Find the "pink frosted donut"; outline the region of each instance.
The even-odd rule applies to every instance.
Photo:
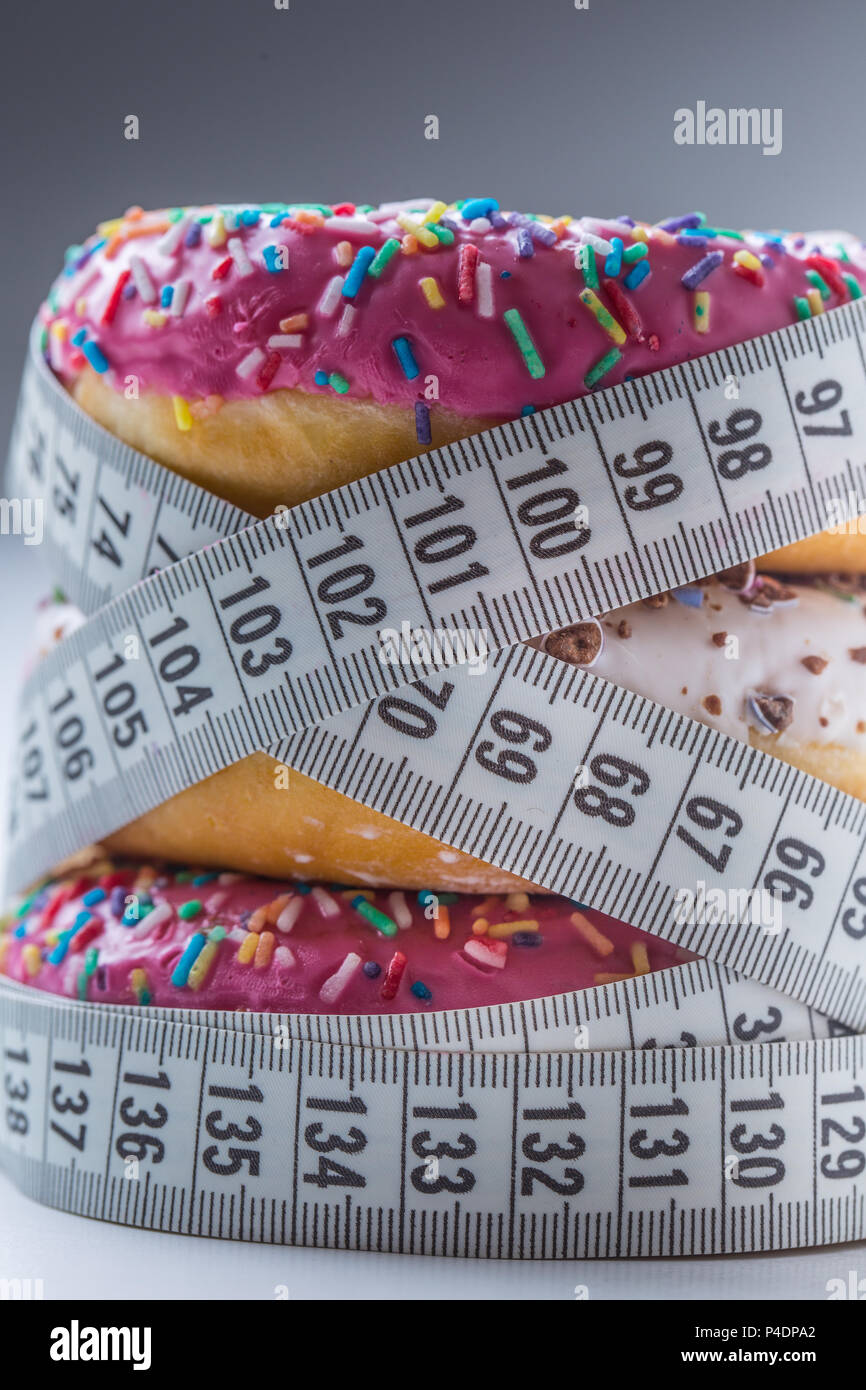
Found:
[[[839,241],[712,228],[698,212],[650,225],[627,218],[543,218],[502,211],[494,198],[476,198],[447,207],[430,199],[380,206],[267,204],[261,207],[190,207],[146,214],[135,208],[68,252],[67,268],[55,283],[45,309],[51,365],[69,381],[92,369],[118,392],[132,373],[143,390],[188,401],[260,399],[284,388],[408,407],[425,399],[425,376],[434,373],[442,405],[461,416],[512,419],[530,407],[540,408],[725,347],[860,296],[866,275]]]
[[[119,866],[103,863],[85,873],[52,880],[23,902],[0,932],[0,971],[19,983],[75,999],[131,1005],[316,1014],[388,1014],[501,1005],[579,989],[661,969],[692,957],[685,951],[564,898],[521,894],[487,897],[346,889],[140,864]]]

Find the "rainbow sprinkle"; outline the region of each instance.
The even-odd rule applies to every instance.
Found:
[[[650,276],[650,266],[648,260],[643,260],[636,263],[630,272],[624,279],[623,283],[627,288],[632,290],[637,288]]]
[[[522,356],[531,377],[539,379],[545,376],[545,368],[518,309],[512,308],[505,311],[503,317]]]
[[[351,898],[351,906],[360,916],[384,936],[393,936],[397,934],[397,924],[383,912],[372,904],[360,893]]]
[[[617,348],[613,348],[594,365],[584,376],[584,383],[588,389],[592,389],[621,359],[622,355]]]
[[[386,267],[398,252],[401,244],[399,239],[395,237],[389,237],[383,244],[375,255],[369,266],[368,273],[372,278],[379,278]]]
[[[343,297],[349,299],[355,298],[375,257],[375,249],[370,246],[362,246],[357,252],[353,262],[342,284],[341,292]]]
[[[419,279],[418,284],[427,304],[433,309],[441,309],[445,303],[439,284],[435,278],[427,276]]]
[[[409,338],[401,336],[393,339],[391,345],[396,355],[406,380],[414,380],[420,373],[420,369],[415,358]]]
[[[599,279],[594,250],[589,244],[585,244],[576,252],[575,265],[582,273],[585,287],[596,290],[599,286]]]
[[[203,932],[196,932],[190,937],[178,962],[171,976],[171,983],[178,988],[183,988],[187,984],[190,970],[207,942],[207,938]]]
[[[602,303],[593,290],[585,288],[580,292],[579,299],[589,310],[599,324],[614,342],[621,344],[626,341],[626,334],[622,327]]]

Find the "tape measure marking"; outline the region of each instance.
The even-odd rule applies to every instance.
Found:
[[[0,988],[4,1071],[15,1119],[3,1135],[3,1162],[24,1191],[68,1210],[140,1227],[265,1242],[489,1257],[568,1258],[737,1252],[861,1238],[865,1234],[863,1172],[865,1038],[855,1037],[728,1048],[670,1047],[627,1052],[463,1053],[402,1052],[289,1040],[107,1011],[101,1006],[34,1008]],[[43,1092],[45,1107],[28,1104]]]
[[[815,357],[835,372],[829,402],[848,401],[862,383],[865,310],[855,303],[816,320],[494,430],[363,480],[286,513],[284,532],[270,522],[224,537],[119,596],[42,664],[28,693],[32,705],[54,677],[59,699],[72,682],[99,741],[59,760],[30,812],[51,811],[61,801],[77,844],[114,828],[93,821],[74,786],[92,757],[98,769],[82,785],[133,785],[126,815],[117,795],[116,826],[260,746],[436,669],[436,661],[388,664],[363,643],[339,658],[336,647],[350,626],[379,625],[394,612],[411,625],[418,601],[432,627],[486,628],[493,645],[620,604],[807,533],[821,523],[811,485],[780,491],[776,480],[790,481],[786,436],[806,460],[805,430],[814,459],[810,472],[838,491],[843,482],[822,430],[841,432],[842,426],[798,423],[824,414],[827,382],[814,387]],[[103,597],[154,563],[153,536],[173,535],[166,559],[251,519],[119,443],[82,413],[42,362],[34,336],[12,448],[13,476],[25,487],[34,470],[49,493],[49,524],[78,598]],[[495,515],[504,515],[507,529],[472,567],[497,576],[497,594],[476,590],[455,613],[436,613],[429,595],[444,579],[421,582],[407,544],[420,517],[453,511],[461,520],[451,529],[473,552]],[[570,518],[534,530],[539,495],[509,507],[506,494],[547,473],[567,480],[568,462],[548,453],[554,445],[580,466],[580,488],[593,517],[573,571],[553,567],[538,540],[568,532],[567,551],[579,538]],[[324,559],[385,552],[398,577],[388,584],[388,602],[366,595],[368,613],[330,608],[313,596],[310,579]],[[146,657],[133,690],[149,722],[146,738],[130,724],[116,726],[99,702],[98,678],[118,659],[117,641],[133,636]],[[278,634],[273,647],[245,643],[261,617],[269,635],[283,624],[284,606],[261,604],[232,621],[239,573],[253,577],[250,594],[277,589],[293,608],[292,641]],[[696,448],[707,468],[688,472],[689,506],[678,507],[676,535],[654,505],[659,477],[665,490],[685,486],[678,474],[658,474],[658,468]],[[119,553],[81,523],[95,512],[121,518],[124,535],[143,517],[134,560],[116,565],[116,579],[103,573]],[[703,421],[697,401],[735,375],[740,381],[738,404],[726,423]],[[736,483],[753,462],[752,500],[713,516],[725,493],[720,474]],[[287,646],[313,654],[309,671],[290,678],[283,668]],[[677,445],[644,440],[653,412]],[[773,446],[747,442],[742,449],[719,447],[764,432],[770,421]],[[453,481],[472,475],[472,493],[464,500],[445,491]],[[43,817],[19,815],[17,838],[30,836]],[[25,701],[24,731],[49,718]],[[365,561],[335,573],[359,572],[361,588],[374,571]],[[650,472],[644,500],[627,479]],[[27,855],[31,877],[62,851],[47,851],[38,865]],[[543,499],[580,496],[568,486],[543,494]],[[627,510],[639,505],[641,546]],[[33,765],[41,756],[25,739],[24,756]],[[333,600],[333,573],[325,575],[326,599]],[[429,562],[430,537],[422,537],[420,554]],[[431,509],[421,507],[425,492],[439,499]],[[866,477],[849,459],[849,478]],[[158,650],[177,631],[178,645]],[[751,391],[762,412],[744,402]],[[614,481],[611,459],[625,474]],[[367,529],[363,539],[345,528]],[[114,744],[127,737],[129,752]]]
[[[788,997],[706,960],[695,960],[606,985],[509,1004],[419,1013],[341,1015],[245,1012],[148,1006],[146,1017],[151,1020],[309,1042],[377,1049],[449,1052],[538,1052],[592,1047],[592,1051],[641,1049],[647,1046],[731,1046],[753,1041],[796,1041],[849,1035],[852,1030]],[[8,1006],[15,1006],[23,1020],[31,1008],[56,1013],[53,1027],[67,1026],[79,1003],[2,978]],[[100,1002],[97,1016],[130,1017],[127,1006]]]
[[[584,902],[783,991],[856,1028],[866,1027],[866,986],[861,975],[866,863],[866,806],[778,760],[538,652],[523,648],[495,655],[489,684],[462,671],[431,679],[424,687],[442,696],[434,713],[409,688],[400,708],[425,712],[426,725],[396,724],[383,700],[283,741],[271,751],[276,759],[392,818],[551,890]],[[674,920],[678,893],[701,882],[710,890],[742,889],[739,908],[720,924]],[[775,934],[755,918],[753,892],[785,890],[781,929]],[[589,768],[590,782],[575,789],[576,767]]]

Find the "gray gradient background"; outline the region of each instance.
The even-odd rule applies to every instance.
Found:
[[[272,0],[24,0],[5,35],[0,101],[6,216],[2,219],[3,315],[0,429],[5,438],[28,323],[70,242],[82,240],[99,221],[134,203],[155,207],[213,200],[378,200],[423,194],[445,198],[490,193],[507,206],[556,214],[632,214],[649,220],[699,207],[721,226],[847,227],[866,235],[866,185],[862,165],[866,7],[862,0],[733,0],[702,4],[679,0],[589,0],[590,9],[577,12],[571,0],[290,0],[289,11],[276,11]],[[724,107],[782,107],[784,150],[769,158],[757,147],[682,147],[673,142],[673,112],[700,99]],[[424,140],[423,117],[432,111],[440,117],[440,140]],[[123,139],[123,117],[132,112],[140,118],[140,141]]]
[[[61,263],[63,248],[135,201],[147,207],[215,200],[375,201],[426,194],[447,199],[485,193],[524,210],[600,215],[627,212],[648,220],[699,207],[720,225],[866,230],[863,160],[865,0],[697,0],[591,0],[586,12],[566,0],[293,0],[287,12],[274,10],[273,0],[23,0],[8,9],[0,65],[3,188],[0,443],[6,443],[29,321]],[[575,1282],[588,1283],[592,1297],[823,1298],[825,1280],[863,1263],[863,1248],[731,1261],[528,1267],[285,1250],[175,1241],[89,1224],[84,1248],[80,1221],[20,1201],[0,1178],[0,1273],[44,1276],[47,1297],[116,1293],[120,1296],[269,1296],[272,1283],[289,1282],[295,1296],[401,1298],[461,1296],[571,1298]],[[0,686],[0,817],[17,667],[32,638],[32,603],[46,585],[38,551],[5,536],[0,539],[0,626],[5,658]],[[703,99],[710,106],[783,108],[783,153],[772,159],[755,147],[679,147],[673,141],[673,111]],[[439,142],[423,139],[424,115],[440,116]],[[140,117],[140,141],[123,139],[123,117]],[[166,1284],[167,1258],[177,1276]]]

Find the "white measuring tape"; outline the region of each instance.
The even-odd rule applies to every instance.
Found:
[[[4,985],[0,990],[7,1119],[2,1151],[4,1165],[24,1191],[54,1206],[139,1227],[268,1242],[453,1255],[550,1258],[729,1253],[858,1239],[864,1235],[864,1069],[866,1036],[730,1047],[658,1046],[626,1051],[432,1051],[309,1041],[271,1018],[269,1033],[203,1023],[191,1012],[180,1021],[103,1006],[75,1005]],[[702,997],[681,995],[678,1022],[703,1023]],[[772,1031],[773,1015],[745,1027]],[[670,1006],[646,1027],[672,1022]]]
[[[13,438],[12,473],[21,494],[43,496],[57,572],[73,598],[96,615],[43,662],[25,690],[13,820],[12,879],[20,883],[205,776],[263,746],[292,766],[440,839],[700,952],[709,960],[583,994],[486,1011],[349,1020],[148,1012],[75,1004],[0,985],[8,1089],[38,1098],[38,1116],[12,1120],[4,1141],[13,1174],[33,1193],[81,1211],[173,1229],[366,1247],[516,1255],[678,1253],[812,1243],[864,1234],[862,1037],[828,1037],[866,1024],[860,944],[866,935],[865,806],[813,778],[599,679],[522,647],[496,651],[486,675],[383,663],[371,634],[384,627],[485,628],[494,649],[696,578],[819,530],[832,498],[866,492],[863,452],[866,314],[859,304],[464,441],[258,523],[120,444],[81,413],[32,350]],[[785,908],[777,936],[747,920],[715,926],[673,923],[673,892],[697,879],[778,893]],[[50,1082],[55,1069],[102,1080],[80,1092],[93,1121],[81,1146],[57,1133]],[[590,785],[574,788],[574,767],[589,767]],[[140,660],[126,661],[122,644],[132,635]],[[740,395],[727,402],[722,384],[733,376]],[[130,1157],[146,1174],[125,1183]],[[55,1062],[59,1043],[79,1060]],[[263,1140],[262,1115],[280,1132]]]

